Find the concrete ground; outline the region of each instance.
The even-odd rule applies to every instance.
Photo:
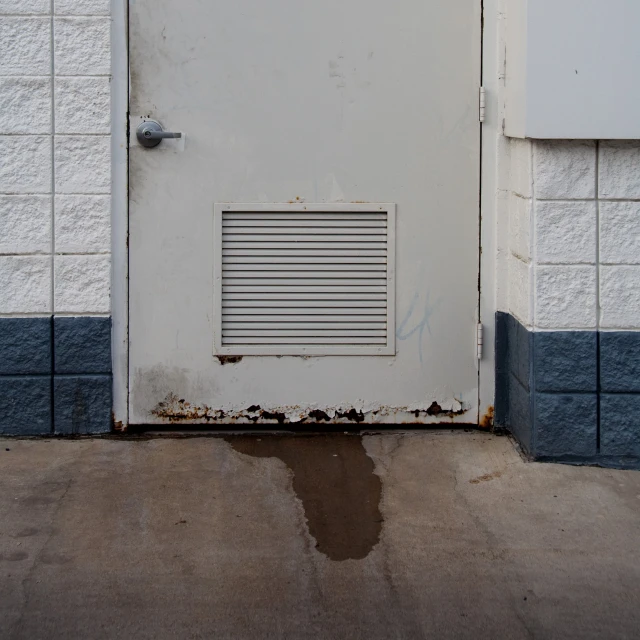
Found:
[[[509,438],[466,432],[412,432],[368,436],[260,437],[124,440],[0,440],[0,637],[13,639],[190,638],[240,639],[537,638],[637,638],[640,634],[640,473],[523,462]]]

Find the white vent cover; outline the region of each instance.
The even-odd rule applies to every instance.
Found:
[[[378,355],[395,353],[394,286],[395,204],[216,204],[214,213],[215,245],[215,354],[227,355]]]

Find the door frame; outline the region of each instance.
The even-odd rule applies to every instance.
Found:
[[[111,240],[112,244],[111,285],[113,398],[113,412],[114,426],[117,431],[125,431],[129,423],[129,241],[129,102],[129,49],[128,26],[129,0],[111,0],[111,65],[112,69],[111,90],[111,170],[112,174],[111,211]]]
[[[111,0],[111,62],[112,70],[111,93],[111,186],[111,241],[112,245],[111,286],[113,386],[113,417],[116,431],[125,431],[129,423],[129,163],[129,43],[128,25],[129,0]],[[496,266],[497,236],[500,231],[496,226],[500,199],[497,192],[498,176],[499,148],[502,137],[499,125],[501,114],[498,109],[500,89],[499,69],[501,56],[499,52],[500,20],[498,10],[503,0],[476,0],[482,3],[483,23],[481,38],[481,81],[486,91],[486,117],[481,129],[480,151],[479,244],[479,300],[478,317],[484,328],[484,352],[478,367],[478,425],[491,426],[495,391],[494,319],[497,308],[497,279]]]
[[[478,379],[479,407],[478,423],[480,427],[487,428],[493,426],[495,395],[495,319],[501,297],[500,287],[506,283],[506,263],[499,261],[498,248],[505,246],[503,237],[508,231],[508,226],[502,223],[507,219],[500,213],[505,210],[506,202],[503,192],[499,190],[504,181],[500,179],[500,168],[504,161],[507,142],[502,131],[503,113],[503,98],[505,58],[504,27],[505,21],[504,0],[480,0],[482,4],[481,65],[481,84],[485,92],[485,116],[481,128],[480,188],[479,286],[479,320],[483,327],[483,356],[479,361]]]

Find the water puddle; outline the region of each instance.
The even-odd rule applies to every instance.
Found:
[[[310,534],[316,541],[316,548],[332,560],[362,559],[366,557],[379,540],[383,519],[379,508],[382,490],[380,478],[374,474],[374,463],[365,450],[360,436],[352,435],[329,434],[316,436],[232,436],[225,438],[237,452],[256,457],[276,457],[283,461],[293,472],[293,489],[303,504]]]

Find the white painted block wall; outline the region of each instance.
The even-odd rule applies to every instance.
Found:
[[[553,141],[512,139],[509,144],[510,154],[509,193],[508,310],[528,327],[537,330],[621,330],[640,329],[640,143],[621,141]]]
[[[109,0],[0,0],[0,292],[0,315],[110,315],[110,204],[111,182],[110,137],[110,77],[111,69]]]

